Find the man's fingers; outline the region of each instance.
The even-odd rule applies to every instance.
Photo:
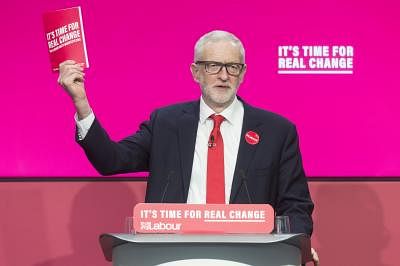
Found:
[[[85,78],[84,80],[85,75],[83,65],[72,60],[66,60],[59,65],[59,73],[58,82],[71,97],[74,101],[78,99],[79,100],[85,99],[86,95],[85,94],[84,84]]]
[[[77,63],[73,60],[65,60],[67,61],[63,61],[63,62],[59,64],[59,69],[60,69],[65,66],[68,65],[72,65]]]
[[[313,260],[315,266],[318,266],[320,261],[319,262],[319,258],[317,252],[312,248],[311,247],[311,252]]]
[[[78,64],[70,64],[68,65],[60,66],[59,71],[61,76],[62,75],[70,71],[76,70],[78,71],[82,71],[83,73],[83,67]]]
[[[83,82],[84,80],[85,73],[84,73],[80,71],[79,71],[74,70],[70,71],[64,75],[60,75],[58,82],[61,86],[66,87],[70,86],[71,85],[76,81],[78,81]]]
[[[65,72],[59,76],[59,83],[64,83],[69,80],[70,80],[71,76],[74,75],[79,75],[83,76],[86,74],[84,73],[83,72],[78,70],[72,69],[73,70],[69,70]]]
[[[64,75],[62,76],[66,78],[64,79],[68,79],[71,75],[75,75],[77,74],[83,76],[85,75],[85,73],[81,71],[77,70],[72,70],[70,71]]]
[[[59,65],[59,80],[62,80],[64,76],[69,74],[69,72],[74,71],[79,71],[83,72],[83,65],[81,64],[79,64],[72,60],[68,60],[63,62]]]
[[[59,67],[62,67],[68,65],[75,65],[73,64],[79,65],[83,67],[84,65],[84,63],[79,63],[73,60],[68,60],[61,62],[59,65]]]
[[[71,60],[68,60],[60,64],[59,73],[58,83],[61,85],[65,85],[68,81],[69,76],[75,73],[77,73],[81,75],[84,75],[83,71],[83,67],[79,64],[73,63],[75,64],[69,64],[69,62],[75,62]]]

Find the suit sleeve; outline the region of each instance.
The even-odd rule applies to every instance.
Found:
[[[286,215],[290,217],[291,231],[294,233],[305,233],[311,236],[313,230],[312,213],[314,206],[310,196],[306,177],[303,169],[299,145],[298,137],[295,126],[292,124],[285,140],[281,156],[279,174],[279,184],[278,203],[276,209],[277,215]]]
[[[150,121],[146,121],[141,124],[138,131],[134,134],[118,142],[116,142],[110,139],[107,133],[102,127],[96,117],[86,136],[83,140],[79,140],[76,136],[76,141],[84,150],[87,157],[96,170],[102,175],[109,175],[123,173],[143,171],[148,171],[149,167],[150,152],[152,139],[152,125],[154,122],[156,116],[156,112],[151,115]]]

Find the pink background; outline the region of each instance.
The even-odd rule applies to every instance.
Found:
[[[98,175],[88,162],[79,146],[74,141],[73,107],[69,98],[57,84],[57,74],[51,73],[41,18],[42,12],[78,5],[82,6],[89,59],[91,67],[87,72],[86,88],[94,111],[113,139],[119,139],[136,131],[139,123],[148,118],[151,111],[158,107],[199,97],[199,88],[192,80],[189,70],[195,41],[204,33],[214,29],[224,29],[232,32],[242,39],[247,52],[248,73],[239,93],[248,103],[282,114],[294,122],[298,128],[306,172],[310,176],[400,176],[399,105],[399,68],[400,26],[398,1],[390,0],[363,1],[359,0],[303,1],[290,0],[280,1],[154,1],[66,1],[9,1],[2,5],[0,20],[2,26],[1,43],[1,110],[0,176],[64,176],[73,177]],[[277,74],[277,46],[286,45],[353,45],[355,50],[354,75],[308,75],[290,76]]]
[[[82,265],[111,266],[104,258],[98,240],[99,235],[103,233],[125,233],[124,224],[125,217],[131,216],[133,205],[144,201],[145,182],[0,182],[0,265],[13,266],[61,266]],[[314,232],[312,238],[312,245],[318,252],[322,266],[353,266],[357,265],[370,266],[398,266],[400,261],[399,251],[400,241],[400,215],[398,209],[398,196],[400,189],[400,182],[315,182],[310,182],[310,191],[316,207],[314,214]]]

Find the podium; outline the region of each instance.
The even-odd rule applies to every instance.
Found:
[[[114,266],[153,266],[157,265],[164,266],[177,265],[175,266],[212,265],[252,266],[279,265],[300,265],[312,260],[310,251],[311,249],[309,236],[302,234],[225,234],[221,235],[201,234],[102,234],[99,240],[105,257],[108,261],[112,261]]]

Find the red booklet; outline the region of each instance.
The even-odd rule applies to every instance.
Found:
[[[48,46],[52,70],[57,71],[60,63],[66,60],[70,59],[80,63],[84,63],[84,67],[89,67],[89,65],[86,47],[82,18],[81,8],[79,6],[70,8],[53,11],[43,14],[43,18],[46,41]]]

